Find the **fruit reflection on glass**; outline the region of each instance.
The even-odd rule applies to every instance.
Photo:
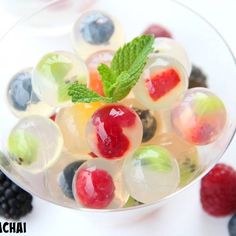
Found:
[[[191,63],[183,47],[172,38],[155,38],[149,34],[137,37],[124,45],[123,29],[115,18],[107,13],[96,10],[81,15],[74,25],[71,37],[74,52],[54,51],[41,56],[33,69],[18,73],[9,84],[7,94],[10,108],[17,117],[23,117],[12,130],[8,139],[8,149],[10,161],[19,173],[40,173],[43,178],[42,182],[48,184],[50,176],[50,189],[45,187],[45,191],[74,207],[105,209],[128,207],[145,203],[151,203],[161,200],[189,183],[200,174],[201,164],[199,160],[198,146],[215,142],[223,132],[226,124],[227,112],[223,102],[209,90],[197,88],[188,90]],[[51,109],[43,109],[41,114],[31,111],[30,107],[36,106],[35,97],[38,101]]]

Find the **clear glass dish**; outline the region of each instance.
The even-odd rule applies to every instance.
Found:
[[[65,207],[94,212],[123,212],[127,214],[132,210],[136,209],[142,211],[158,208],[164,203],[171,199],[181,191],[185,189],[205,175],[222,156],[229,145],[235,133],[236,121],[236,96],[234,96],[236,85],[236,72],[235,59],[227,44],[215,28],[199,15],[190,9],[176,2],[168,0],[157,0],[135,1],[131,1],[99,0],[91,9],[100,9],[109,13],[119,19],[124,28],[127,42],[143,32],[146,27],[153,23],[158,23],[167,27],[173,34],[174,38],[182,44],[186,49],[193,64],[199,66],[207,74],[209,87],[212,91],[222,98],[226,106],[228,113],[228,122],[225,131],[218,140],[210,145],[199,147],[198,150],[200,161],[200,166],[194,179],[189,184],[170,195],[152,204],[146,204],[130,208],[97,210],[78,207],[75,202],[70,200],[65,197],[57,185],[57,181],[58,175],[64,166],[75,160],[69,156],[44,171],[33,174],[29,172],[19,172],[15,165],[12,165],[6,156],[1,158],[1,169],[11,178],[22,187],[33,194],[43,199]],[[73,51],[70,35],[70,31],[74,22],[78,17],[80,13],[73,15],[65,28],[58,35],[58,27],[46,31],[36,28],[28,30],[26,26],[45,17],[45,13],[48,9],[56,6],[57,2],[53,1],[27,17],[19,21],[19,23],[3,36],[0,42],[0,63],[1,67],[0,74],[1,78],[0,83],[0,87],[1,91],[0,96],[1,105],[0,110],[0,149],[7,155],[6,145],[8,136],[11,130],[17,122],[17,118],[13,115],[8,106],[6,100],[6,91],[9,81],[15,73],[25,68],[31,67],[35,65],[41,56],[51,51],[58,51],[60,50]],[[47,20],[53,25],[53,16]]]

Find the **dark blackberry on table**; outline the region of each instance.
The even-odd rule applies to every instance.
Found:
[[[31,194],[22,189],[13,182],[1,171],[0,172],[0,215],[8,219],[18,220],[19,219],[32,211],[33,207],[32,206],[32,200],[33,198]]]
[[[198,67],[199,66],[194,65],[193,64],[192,69],[189,79],[189,88],[199,87],[203,87],[207,88],[208,86],[207,81],[207,77],[203,71]]]

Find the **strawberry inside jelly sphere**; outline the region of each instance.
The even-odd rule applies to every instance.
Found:
[[[109,159],[118,159],[126,156],[140,145],[141,143],[143,132],[142,123],[140,119],[136,113],[131,109],[123,105],[115,104],[107,105],[101,108],[94,113],[91,119],[88,124],[87,129],[87,137],[88,143],[92,151],[98,156],[103,157]]]
[[[156,53],[152,53],[149,57],[148,61],[140,78],[133,90],[136,98],[141,104],[148,108],[152,110],[167,110],[175,105],[178,101],[182,99],[184,93],[188,86],[188,77],[186,72],[183,66],[176,60],[174,58],[163,55]]]
[[[85,206],[91,208],[106,208],[112,200],[114,196],[114,192],[115,188],[112,178],[106,171],[99,169],[91,170],[93,169],[81,169],[77,175],[75,182],[76,180],[75,186],[76,184],[76,193],[81,203]]]
[[[220,135],[222,133],[227,121],[227,115],[225,107],[222,101],[215,95],[207,89],[203,88],[196,88],[188,90],[182,102],[176,107],[172,110],[171,115],[171,119],[172,125],[177,134],[190,143],[197,145],[206,145],[215,141]]]
[[[90,208],[100,209],[109,208],[109,209],[122,207],[126,202],[129,196],[124,183],[121,173],[122,166],[123,162],[117,161],[113,162],[99,158],[88,160],[82,164],[76,172],[73,179],[73,195],[78,205],[85,207]]]

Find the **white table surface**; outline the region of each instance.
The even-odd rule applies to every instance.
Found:
[[[63,235],[76,235],[117,236],[123,235],[136,236],[148,235],[173,236],[224,236],[228,235],[227,230],[227,224],[230,217],[218,218],[214,218],[207,215],[201,208],[199,200],[199,183],[193,186],[186,191],[178,195],[175,200],[162,207],[157,213],[137,224],[129,224],[117,226],[110,226],[99,223],[99,218],[96,224],[82,213],[76,211],[60,207],[41,200],[35,197],[33,202],[34,208],[33,212],[24,219],[27,223],[27,233],[23,235],[35,236],[48,235],[58,236]],[[180,1],[193,8],[214,24],[228,42],[234,52],[236,53],[236,30],[234,32],[236,19],[236,0],[182,0]],[[10,25],[14,23],[14,19],[7,14],[1,7],[1,0],[0,1],[0,36]],[[223,157],[222,162],[230,163],[236,167],[236,141],[235,138],[230,147]],[[0,218],[0,222],[5,220]]]

